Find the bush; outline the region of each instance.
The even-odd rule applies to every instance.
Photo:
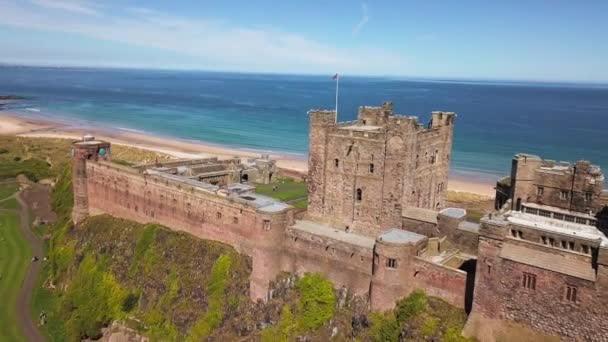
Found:
[[[404,299],[400,300],[395,308],[397,321],[401,323],[405,322],[416,316],[425,310],[427,302],[426,294],[421,290],[414,290],[409,296]]]
[[[212,268],[211,275],[206,291],[209,298],[207,310],[204,315],[197,320],[190,329],[187,341],[201,341],[205,339],[221,321],[223,317],[225,309],[224,304],[224,294],[229,274],[232,261],[229,255],[223,253],[215,262]]]
[[[5,148],[0,148],[0,154],[5,154],[9,152],[9,150]]]
[[[428,340],[432,337],[437,334],[438,329],[440,321],[438,318],[434,317],[430,317],[426,318],[422,325],[420,329],[420,334],[426,339],[424,340]]]
[[[123,312],[127,313],[132,311],[138,303],[139,299],[139,295],[134,293],[129,293],[124,299],[121,308]]]
[[[398,340],[400,332],[400,326],[394,314],[392,313],[384,313],[372,312],[370,315],[370,336],[374,342],[393,342]]]
[[[295,327],[292,313],[290,308],[287,304],[283,306],[280,320],[277,326],[264,329],[262,333],[261,340],[263,342],[287,342]]]
[[[332,283],[325,279],[318,273],[307,273],[295,283],[298,291],[299,297],[296,303],[296,321],[298,329],[307,330],[316,329],[325,323],[333,316],[335,296],[333,289]]]
[[[62,307],[67,310],[67,330],[71,340],[78,340],[89,337],[94,338],[100,336],[102,327],[120,316],[122,304],[126,294],[111,273],[104,271],[102,265],[98,264],[94,256],[85,253],[72,282],[69,286]]]

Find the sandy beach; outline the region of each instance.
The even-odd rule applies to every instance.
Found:
[[[109,141],[113,143],[161,152],[179,158],[195,158],[208,157],[229,158],[234,157],[249,158],[256,157],[265,152],[247,150],[172,138],[133,132],[117,129],[113,130],[108,128],[89,128],[85,129],[72,127],[64,123],[22,117],[18,114],[6,112],[0,112],[0,135],[16,135],[26,137],[40,137],[74,139],[78,139],[87,134],[91,134],[99,139]],[[494,197],[494,184],[487,181],[481,182],[460,178],[456,179],[450,178],[447,189],[453,191],[473,193],[484,196]],[[269,153],[271,158],[276,160],[279,167],[290,170],[307,171],[307,161],[305,157],[275,153]]]

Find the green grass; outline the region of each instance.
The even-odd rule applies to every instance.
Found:
[[[257,193],[278,199],[285,202],[293,201],[291,204],[297,207],[305,206],[307,195],[307,183],[286,178],[279,178],[277,181],[270,184],[256,184],[256,193]],[[277,186],[277,191],[273,191],[273,186]]]
[[[11,198],[1,201],[0,202],[0,208],[3,209],[17,210],[21,207],[20,206],[18,202],[15,198]]]
[[[25,341],[18,328],[15,320],[16,314],[15,315],[16,302],[22,281],[25,275],[31,253],[30,247],[22,237],[20,231],[18,214],[13,212],[4,212],[0,214],[0,272],[1,276],[0,281],[0,312],[0,341]]]
[[[18,185],[15,183],[12,182],[8,183],[0,184],[0,200],[2,200],[12,195],[18,191]]]

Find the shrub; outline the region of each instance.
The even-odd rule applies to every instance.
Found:
[[[435,335],[436,335],[439,325],[440,321],[438,318],[434,317],[429,317],[427,318],[426,318],[422,325],[420,329],[420,334],[427,340],[428,340]]]
[[[100,336],[102,327],[120,316],[122,304],[126,294],[111,273],[104,271],[102,265],[98,264],[94,256],[85,253],[72,282],[69,286],[62,307],[67,308],[67,330],[71,340],[79,340],[85,337],[94,338]]]
[[[134,293],[129,293],[123,300],[121,308],[123,312],[127,313],[132,311],[138,303],[139,299],[139,295]]]
[[[229,255],[223,253],[215,261],[211,271],[211,277],[207,285],[208,305],[206,312],[196,321],[190,329],[187,341],[200,341],[205,339],[221,321],[223,317],[225,308],[224,305],[224,294],[232,261]]]
[[[370,336],[374,342],[393,342],[398,340],[400,332],[400,326],[394,314],[392,313],[384,313],[372,312],[370,315]]]
[[[402,323],[416,316],[425,310],[427,302],[426,294],[421,290],[414,290],[409,296],[404,299],[400,300],[397,304],[395,311],[396,311],[396,317],[398,322]]]
[[[296,321],[298,329],[307,330],[318,328],[326,322],[333,316],[335,296],[333,289],[332,283],[325,279],[319,273],[307,273],[295,283],[299,296],[296,305]]]
[[[262,342],[285,342],[289,341],[289,338],[295,327],[291,310],[289,305],[284,305],[282,309],[281,317],[279,323],[274,327],[270,327],[263,330],[261,338]]]
[[[0,154],[5,154],[9,152],[9,150],[5,148],[0,148]]]

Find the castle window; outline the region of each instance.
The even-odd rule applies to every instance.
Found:
[[[525,273],[524,271],[522,279],[522,285],[523,287],[528,289],[535,290],[536,284],[536,275],[529,273]]]
[[[567,241],[563,241],[562,239],[561,244],[561,248],[566,249],[567,247]]]
[[[545,236],[541,236],[542,243],[546,245],[548,244],[548,238]]]
[[[513,237],[517,237],[517,231],[512,229],[511,228],[510,232],[512,236]]]
[[[396,268],[396,259],[388,258],[387,261],[387,267],[392,268]]]
[[[564,220],[564,215],[562,214],[557,213],[553,213],[553,218],[559,220]]]
[[[379,263],[379,255],[375,253],[374,254],[374,264],[378,265]]]
[[[370,163],[369,168],[369,173],[372,173],[373,175],[374,171],[374,164],[372,163]]]
[[[570,215],[565,215],[564,217],[565,221],[571,222],[575,222],[575,217]]]
[[[590,192],[585,192],[585,201],[591,201],[592,199],[592,193]]]
[[[265,219],[264,221],[263,219],[262,225],[264,230],[270,230],[271,228],[270,220]]]
[[[550,236],[549,241],[549,245],[553,246],[555,245],[555,241],[553,237],[552,239]]]
[[[570,250],[574,250],[575,248],[575,243],[571,241],[569,242],[568,243],[568,249]]]
[[[360,188],[356,190],[356,200],[358,201],[362,201],[362,191]]]
[[[566,300],[572,302],[576,302],[577,298],[577,293],[578,291],[576,286],[568,285],[566,285],[566,289],[565,298]]]
[[[544,193],[544,188],[539,186],[538,188],[537,186],[537,190],[536,192],[537,196],[542,196]]]
[[[222,218],[222,214],[219,212],[217,212],[216,215],[216,219],[219,220]]]
[[[334,160],[334,164],[337,169],[339,166],[339,159],[337,158],[335,159]]]
[[[560,190],[560,199],[563,200],[567,200],[569,196],[568,195],[568,191],[566,191],[562,190],[561,192]]]
[[[583,245],[582,243],[581,248],[582,253],[587,254],[589,254],[590,250],[589,246],[584,244]]]
[[[585,224],[587,224],[587,219],[583,218],[581,218],[577,217],[576,219],[576,223]]]
[[[538,214],[540,216],[547,217],[551,217],[551,212],[550,212],[546,210],[539,209]]]
[[[239,221],[237,217],[233,217],[233,224],[238,224]]]

